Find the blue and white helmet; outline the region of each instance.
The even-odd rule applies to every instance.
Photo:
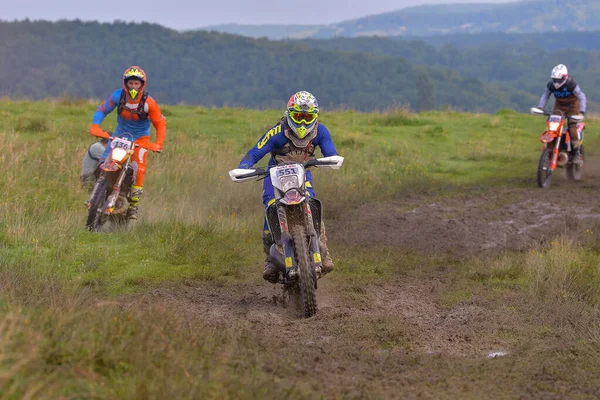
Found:
[[[301,140],[310,135],[317,125],[319,109],[318,103],[315,97],[310,93],[306,91],[299,91],[290,97],[285,114],[288,124],[296,137]]]
[[[563,64],[559,64],[552,69],[551,75],[551,79],[553,84],[556,89],[558,89],[565,84],[568,78],[568,71],[567,67]]]

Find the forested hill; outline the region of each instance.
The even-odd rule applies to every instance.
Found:
[[[329,38],[333,37],[384,36],[424,36],[457,33],[510,32],[518,33],[531,32],[594,30],[600,29],[600,0],[526,0],[499,4],[466,4],[430,5],[411,7],[392,12],[374,15],[329,25],[313,26],[287,26],[277,30],[275,26],[225,25],[212,26],[205,28],[218,31],[258,37],[267,37],[275,39],[287,37],[296,38]]]
[[[398,56],[310,48],[303,43],[275,42],[201,31],[182,33],[156,25],[123,23],[105,24],[61,21],[56,23],[23,21],[0,23],[0,96],[39,98],[66,95],[88,98],[103,98],[120,86],[122,72],[130,64],[139,64],[149,75],[148,90],[159,102],[173,104],[182,102],[210,106],[236,106],[254,108],[281,108],[291,93],[302,89],[314,92],[324,108],[343,107],[361,110],[378,110],[411,104],[413,109],[443,108],[449,106],[462,110],[492,112],[504,107],[524,110],[536,101],[538,94],[527,93],[517,88],[511,90],[475,79],[464,79],[459,72],[437,67],[415,66]]]
[[[362,52],[393,57],[401,57],[415,65],[424,65],[455,70],[465,77],[499,85],[509,92],[514,91],[516,96],[520,89],[539,97],[548,79],[552,67],[559,63],[564,63],[569,67],[571,74],[581,86],[590,101],[600,104],[600,35],[600,31],[583,33],[576,32],[547,33],[542,37],[538,34],[494,34],[449,36],[448,38],[438,37],[430,41],[434,46],[419,40],[407,40],[377,37],[361,38],[340,38],[325,40],[301,40],[305,44],[322,50]]]

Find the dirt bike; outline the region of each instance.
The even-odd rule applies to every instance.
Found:
[[[101,231],[109,221],[112,227],[126,227],[128,223],[127,212],[129,205],[128,195],[137,171],[135,164],[131,164],[135,148],[141,145],[134,143],[133,135],[126,133],[122,133],[109,138],[111,149],[109,155],[99,166],[100,174],[93,188],[90,198],[86,203],[88,207],[88,214],[86,224],[88,230],[96,232]]]
[[[307,195],[305,185],[305,170],[311,167],[340,169],[344,159],[338,156],[313,159],[303,163],[290,162],[268,168],[248,169],[235,169],[228,172],[233,182],[240,182],[270,175],[274,189],[276,201],[266,209],[266,219],[275,243],[270,250],[270,258],[280,272],[279,283],[284,285],[284,290],[300,292],[304,316],[308,318],[317,312],[316,296],[317,280],[321,277],[322,265],[319,241],[322,217],[322,206],[320,201]]]
[[[552,175],[557,167],[562,167],[566,168],[566,173],[569,180],[580,181],[583,174],[583,166],[584,152],[583,141],[585,124],[583,122],[583,116],[576,115],[566,118],[562,112],[548,113],[542,109],[535,107],[531,109],[531,113],[535,115],[543,115],[548,117],[545,130],[541,135],[540,140],[543,144],[542,150],[539,160],[537,175],[537,183],[540,188],[547,188],[550,183]],[[580,153],[582,160],[582,164],[575,164],[572,162],[571,149],[571,142],[569,130],[565,127],[565,123],[569,120],[577,122],[577,130],[579,134],[581,144],[580,149]]]

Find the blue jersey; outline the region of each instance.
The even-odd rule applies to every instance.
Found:
[[[239,168],[248,169],[252,167],[266,155],[271,152],[272,156],[269,161],[269,165],[272,166],[277,164],[276,158],[279,151],[285,148],[294,147],[292,140],[286,136],[286,129],[289,129],[283,121],[281,121],[262,136],[255,145],[244,157],[239,164]],[[314,149],[318,146],[325,157],[337,155],[337,153],[330,134],[327,128],[322,124],[318,124],[316,136],[305,148],[300,149],[295,148],[300,151],[303,151],[312,156]]]

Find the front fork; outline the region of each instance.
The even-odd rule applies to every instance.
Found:
[[[283,249],[283,253],[285,269],[285,274],[288,279],[295,278],[297,274],[296,263],[294,255],[293,241],[292,240],[287,220],[287,216],[285,206],[279,205],[277,207],[278,219],[280,227],[281,233],[281,244]]]
[[[287,221],[286,206],[278,206],[277,209],[281,233],[281,241],[283,250],[284,262],[286,270],[286,275],[288,279],[296,278],[297,273],[297,264],[294,255],[294,251],[293,242],[289,230],[289,226]],[[312,214],[308,201],[304,201],[302,205],[306,232],[310,238],[309,247],[310,258],[314,265],[317,278],[321,277],[322,263],[321,256],[319,248],[318,235],[314,226]]]
[[[303,204],[305,220],[306,230],[310,238],[309,247],[310,256],[315,268],[317,279],[320,278],[322,269],[322,262],[321,255],[319,247],[319,237],[314,225],[314,222],[309,202],[306,200]]]
[[[106,207],[103,211],[105,215],[109,215],[113,212],[121,190],[121,187],[126,176],[126,174],[129,164],[129,159],[125,164],[121,166],[121,170],[119,173],[118,177],[113,185],[113,190],[107,200]]]
[[[552,156],[549,167],[553,171],[556,169],[557,165],[560,144],[562,137],[563,136],[558,136],[560,137],[557,137],[555,145],[553,149],[552,150]]]

